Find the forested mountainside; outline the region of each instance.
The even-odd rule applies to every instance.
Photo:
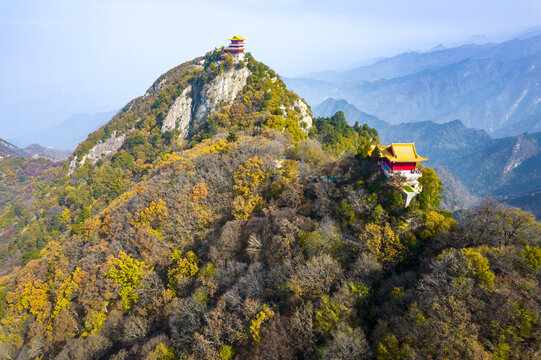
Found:
[[[400,181],[384,181],[376,166],[372,147],[379,143],[377,131],[366,125],[349,126],[343,113],[313,119],[305,102],[289,90],[271,69],[249,56],[243,61],[235,61],[218,50],[175,68],[158,79],[143,97],[133,100],[107,124],[84,141],[63,168],[48,169],[37,178],[30,198],[17,194],[2,210],[0,221],[3,236],[2,251],[0,358],[113,359],[436,359],[539,358],[541,337],[540,310],[541,225],[521,210],[488,204],[457,219],[439,208],[441,183],[431,168],[423,168],[422,193],[405,209]],[[8,178],[4,169],[0,181]]]
[[[306,99],[312,107],[330,97],[345,99],[362,111],[373,115],[391,124],[407,122],[430,121],[441,123],[459,119],[468,127],[483,129],[495,138],[518,135],[526,131],[530,132],[541,131],[541,93],[538,85],[541,77],[541,34],[529,37],[516,39],[497,44],[469,45],[423,53],[408,53],[381,60],[372,65],[342,73],[330,73],[312,74],[310,79],[295,78],[287,79],[288,86]]]

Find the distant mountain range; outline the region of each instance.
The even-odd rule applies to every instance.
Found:
[[[13,156],[25,158],[35,158],[42,157],[54,161],[59,161],[67,159],[71,155],[71,151],[67,150],[58,150],[51,148],[46,148],[38,144],[32,144],[22,149],[0,138],[0,160],[6,157]]]
[[[378,130],[380,139],[383,144],[395,142],[415,142],[417,151],[422,155],[429,158],[427,165],[435,168],[438,174],[444,181],[446,189],[444,202],[448,209],[452,209],[471,206],[478,197],[492,197],[515,206],[519,206],[534,213],[537,217],[541,217],[541,132],[494,139],[483,130],[468,128],[459,120],[439,124],[429,121],[391,125],[359,110],[353,105],[344,100],[329,99],[322,104],[313,108],[314,115],[325,116],[331,111],[344,111],[350,124],[358,121],[363,124],[363,119],[374,122],[376,118],[384,127],[373,126]]]
[[[314,106],[331,97],[347,100],[359,109],[391,124],[425,121],[441,123],[459,119],[468,127],[484,129],[493,137],[511,136],[527,132],[541,131],[541,35],[534,32],[534,36],[518,38],[498,44],[466,45],[453,48],[439,49],[423,53],[412,52],[381,60],[373,64],[344,72],[328,72],[309,74],[310,78],[297,78],[285,79],[288,85]]]
[[[103,112],[92,114],[76,114],[61,122],[45,129],[34,130],[30,129],[26,132],[15,139],[8,139],[13,142],[22,145],[33,143],[38,143],[44,146],[59,149],[63,149],[74,150],[80,142],[87,138],[88,135],[99,128],[106,123],[118,112],[114,111]]]

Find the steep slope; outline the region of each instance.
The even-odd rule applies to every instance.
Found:
[[[496,195],[508,195],[539,190],[541,182],[540,174],[537,170],[541,164],[539,155],[541,151],[541,133],[525,134],[519,136],[493,140],[488,146],[465,154],[449,162],[449,168],[470,188],[476,193],[482,195],[488,193]]]
[[[443,197],[441,205],[442,209],[453,211],[459,211],[465,209],[470,209],[475,207],[480,203],[480,198],[471,194],[467,187],[444,166],[438,166],[434,168],[439,178],[442,180],[442,185],[444,189],[441,196]],[[531,209],[523,208],[524,210],[528,211]]]
[[[1,304],[3,321],[0,351],[3,357],[57,357],[64,359],[122,356],[128,349],[131,358],[167,351],[199,358],[216,358],[219,352],[249,349],[259,336],[259,318],[278,311],[277,288],[265,296],[243,293],[244,273],[270,274],[303,253],[295,239],[300,231],[313,231],[317,219],[350,210],[344,190],[347,184],[356,184],[359,173],[367,178],[363,185],[356,185],[359,197],[354,199],[360,224],[376,213],[379,218],[395,217],[405,213],[398,190],[382,182],[372,164],[348,158],[336,165],[316,140],[307,140],[307,130],[316,138],[319,129],[312,129],[310,111],[300,98],[288,91],[273,71],[250,58],[244,63],[216,62],[221,54],[210,53],[207,58],[184,64],[161,77],[144,96],[133,101],[108,124],[89,137],[74,154],[70,173],[55,173],[53,178],[35,185],[35,199],[17,208],[4,207],[0,222],[5,239],[2,268],[4,274]],[[201,307],[200,316],[207,317],[227,305],[235,330],[207,350],[193,342],[194,330],[201,331],[206,325],[190,328],[184,321],[183,305]],[[337,130],[325,125],[326,134],[335,134],[350,147],[347,153],[354,153],[359,143],[377,142],[377,133],[366,126],[354,131],[343,119]],[[322,176],[328,169],[341,179],[339,192],[333,190],[332,195],[318,194],[330,185]],[[225,288],[235,284],[244,300],[237,304],[225,300]],[[367,201],[368,187],[382,189]],[[323,259],[337,272],[337,263],[327,255]],[[148,343],[148,350],[136,349],[138,343]],[[344,209],[328,207],[328,203],[341,203]],[[240,267],[227,275],[232,261]],[[206,274],[192,284],[199,269]],[[192,289],[202,296],[192,301]],[[244,251],[245,243],[254,249]]]
[[[235,137],[235,131],[258,132],[263,128],[284,131],[297,140],[305,138],[312,121],[309,108],[298,96],[288,91],[284,84],[269,67],[256,61],[248,54],[244,61],[235,61],[230,57],[220,60],[223,54],[220,49],[183,64],[161,76],[149,89],[145,95],[132,101],[109,122],[82,142],[63,169],[55,169],[49,174],[55,179],[36,186],[32,197],[14,192],[13,201],[24,205],[24,211],[32,220],[29,225],[27,217],[22,218],[9,207],[2,208],[0,215],[1,230],[13,234],[8,243],[2,244],[0,251],[2,261],[13,265],[37,256],[45,244],[58,233],[71,228],[75,233],[83,231],[83,224],[88,217],[101,211],[111,202],[147,176],[155,164],[166,155],[193,145],[217,135]],[[189,96],[193,101],[193,107],[186,114],[190,116],[188,126],[181,129],[181,121],[176,121],[173,127],[164,121],[178,110],[179,99],[187,95],[186,88],[191,88]]]

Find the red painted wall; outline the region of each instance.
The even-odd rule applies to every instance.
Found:
[[[416,163],[414,162],[391,163],[387,158],[384,158],[384,162],[393,170],[391,171],[404,170],[414,170],[416,166]]]

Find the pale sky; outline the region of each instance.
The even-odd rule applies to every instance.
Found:
[[[541,24],[541,0],[450,0],[446,1],[424,0],[357,0],[351,1],[287,0],[257,1],[251,0],[211,1],[132,0],[0,0],[0,138],[16,139],[17,135],[29,128],[44,128],[64,120],[76,113],[93,113],[118,109],[133,98],[142,95],[156,78],[169,69],[226,43],[230,35],[239,34],[247,38],[247,48],[257,59],[266,63],[283,76],[297,76],[313,71],[353,68],[367,59],[394,55],[411,49],[426,50],[440,43],[449,45],[466,42],[472,35],[485,35],[489,39],[498,39]]]

